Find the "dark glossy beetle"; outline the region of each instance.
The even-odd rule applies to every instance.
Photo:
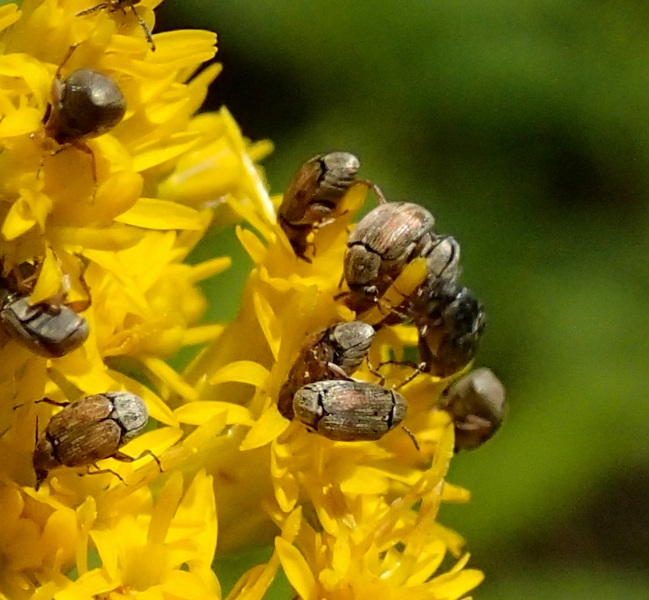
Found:
[[[377,300],[390,286],[409,262],[418,257],[427,256],[436,243],[433,228],[435,221],[433,216],[428,210],[414,203],[400,202],[389,202],[378,206],[364,217],[349,236],[344,261],[344,277],[351,291],[347,301],[349,307],[357,312],[362,312],[374,306]]]
[[[310,263],[305,254],[309,245],[307,239],[312,231],[333,220],[337,206],[354,182],[361,162],[352,154],[347,152],[331,152],[331,153],[315,156],[304,163],[294,175],[287,187],[278,211],[278,222],[288,238],[297,256]]]
[[[486,368],[481,368],[471,372],[454,383],[444,395],[442,407],[449,412],[453,420],[455,431],[455,450],[471,450],[479,447],[492,437],[501,425],[507,410],[507,404],[504,386],[492,371]]]
[[[119,10],[124,14],[126,14],[126,7],[130,8],[144,32],[146,39],[150,43],[152,52],[156,50],[156,48],[150,28],[137,12],[135,5],[139,4],[141,0],[107,0],[109,1],[102,2],[90,8],[81,11],[76,14],[76,16],[82,16],[90,14],[100,10],[106,10],[109,12],[114,12]]]
[[[293,410],[297,419],[321,435],[329,439],[339,441],[369,441],[381,439],[386,433],[399,425],[406,416],[407,406],[405,399],[397,392],[373,383],[350,380],[337,380],[333,381],[321,381],[304,386],[297,391],[293,400]]]
[[[287,379],[280,391],[278,399],[278,410],[287,419],[293,419],[293,398],[297,390],[307,384],[323,380],[345,379],[357,370],[367,355],[375,335],[374,329],[368,324],[358,321],[340,323],[310,336],[304,344],[288,375]]]
[[[419,328],[419,353],[423,371],[442,377],[447,377],[459,371],[471,361],[475,355],[486,324],[486,316],[482,305],[470,290],[456,283],[438,297],[427,320]]]
[[[65,405],[64,409],[52,417],[45,430],[37,440],[33,458],[33,464],[36,475],[36,489],[46,479],[50,470],[63,466],[70,467],[89,467],[101,459],[112,458],[126,462],[131,462],[141,457],[134,458],[120,452],[119,448],[142,431],[148,421],[148,412],[145,404],[138,396],[127,392],[108,392],[85,397],[74,403]],[[43,399],[43,403],[59,404],[48,399]]]
[[[77,144],[86,139],[103,135],[116,126],[122,119],[126,110],[125,99],[117,83],[110,77],[92,69],[84,68],[74,71],[66,79],[60,79],[60,67],[53,83],[52,94],[52,101],[49,111],[45,118],[45,133],[60,144]]]

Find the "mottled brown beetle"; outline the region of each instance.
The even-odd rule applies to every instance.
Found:
[[[475,355],[486,324],[486,317],[483,306],[470,290],[457,284],[438,297],[426,322],[419,327],[419,355],[422,362],[421,370],[442,377],[447,377],[459,371],[471,361]]]
[[[349,236],[344,261],[344,277],[349,287],[350,291],[347,301],[349,307],[357,312],[362,312],[374,306],[377,300],[390,286],[409,262],[418,257],[427,255],[435,245],[436,239],[433,233],[434,217],[428,210],[414,203],[400,202],[390,202],[378,206],[364,217]]]
[[[132,462],[147,454],[153,456],[159,466],[157,458],[149,451],[145,451],[141,456],[132,457],[120,452],[119,448],[142,431],[148,421],[148,412],[145,404],[138,396],[127,392],[108,392],[101,394],[88,396],[66,406],[51,418],[45,430],[37,440],[33,458],[33,464],[36,475],[36,490],[47,477],[49,471],[58,467],[89,467],[99,460],[110,458],[125,462]],[[46,398],[40,401],[56,405],[62,405]],[[94,471],[93,473],[113,471]]]
[[[293,410],[297,419],[324,437],[337,441],[370,441],[379,439],[402,422],[406,415],[407,407],[405,399],[397,392],[373,383],[350,380],[336,380],[332,381],[321,381],[304,386],[297,391],[293,400]]]
[[[100,10],[106,10],[109,12],[113,12],[120,10],[123,14],[127,14],[125,8],[129,7],[136,18],[140,26],[143,30],[146,38],[150,45],[152,51],[156,51],[156,46],[154,42],[150,28],[138,13],[135,7],[142,0],[107,0],[87,9],[81,11],[76,14],[76,16],[81,16],[88,15]]]
[[[307,384],[323,380],[346,379],[357,370],[367,355],[375,334],[373,327],[360,321],[340,323],[311,335],[304,344],[288,375],[287,379],[280,391],[278,398],[278,410],[287,419],[293,419],[293,398],[298,389]]]
[[[296,255],[307,262],[311,262],[305,254],[309,244],[306,240],[312,231],[332,221],[338,204],[356,180],[356,175],[360,166],[359,160],[349,152],[331,152],[331,153],[315,156],[304,163],[294,175],[287,187],[278,211],[278,221],[282,229],[287,236]]]
[[[471,450],[479,447],[492,437],[501,425],[507,410],[507,404],[504,386],[492,371],[486,368],[482,368],[471,372],[460,379],[451,386],[444,395],[442,408],[448,411],[453,419],[455,431],[455,450]]]

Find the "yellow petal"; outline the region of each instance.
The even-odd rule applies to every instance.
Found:
[[[172,135],[165,143],[164,146],[160,146],[158,139],[148,144],[134,150],[135,154],[133,161],[133,170],[138,173],[164,163],[185,153],[199,141],[199,137],[193,132],[183,132]]]
[[[24,198],[18,198],[11,207],[2,225],[2,235],[7,241],[11,241],[29,231],[35,225],[36,220],[28,203]]]
[[[79,247],[87,250],[110,251],[118,251],[129,248],[137,244],[144,236],[144,231],[125,226],[114,226],[106,229],[85,227],[81,228],[63,226],[59,226],[49,229],[48,234],[54,243],[63,244],[69,247]]]
[[[206,261],[200,263],[191,267],[190,281],[197,282],[220,273],[231,266],[232,260],[229,256],[219,257]]]
[[[275,360],[277,359],[281,342],[281,330],[280,323],[276,316],[270,303],[262,296],[256,292],[253,295],[253,301],[256,315],[267,342]]]
[[[195,400],[197,397],[197,392],[173,369],[166,363],[160,359],[153,357],[143,357],[141,360],[146,367],[165,384],[169,386],[174,391],[183,397],[189,400]]]
[[[258,363],[251,361],[237,361],[228,364],[220,369],[210,376],[209,383],[215,385],[220,383],[231,382],[247,383],[258,388],[264,388],[269,376],[269,370]]]
[[[151,55],[151,62],[160,65],[171,71],[188,66],[193,66],[212,59],[216,52],[216,34],[208,31],[198,30],[175,30],[157,34],[155,39],[159,49]]]
[[[290,422],[283,418],[273,403],[265,409],[260,418],[254,425],[248,433],[240,446],[241,451],[249,450],[263,446],[275,439],[290,425]]]
[[[16,3],[12,3],[0,7],[0,32],[12,25],[19,20],[22,15],[22,12],[18,10]]]
[[[263,263],[267,254],[267,249],[255,234],[249,230],[244,229],[237,225],[236,230],[236,234],[241,244],[255,264],[259,264]]]
[[[305,559],[297,548],[282,538],[278,536],[275,540],[275,547],[280,559],[282,566],[287,578],[301,599],[306,600],[315,600],[316,596],[316,585],[314,577]]]
[[[46,252],[39,277],[30,298],[31,304],[37,304],[57,294],[60,288],[62,276],[61,268],[52,251],[50,248],[46,248]]]
[[[190,402],[178,408],[174,413],[179,422],[194,425],[201,425],[207,422],[219,414],[226,413],[226,424],[238,424],[251,426],[254,422],[249,410],[242,406],[226,402],[210,401],[197,401]]]
[[[205,219],[202,213],[186,206],[168,201],[151,198],[140,198],[133,207],[116,217],[117,221],[125,224],[149,229],[172,230],[188,229],[193,230],[202,230],[205,226]]]

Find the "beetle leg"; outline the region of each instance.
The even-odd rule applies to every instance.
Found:
[[[102,9],[109,8],[111,3],[107,2],[102,2],[88,9],[83,10],[77,13],[76,12],[76,16],[82,16],[94,13],[95,12]]]
[[[376,184],[368,180],[361,180],[357,182],[364,185],[374,192],[378,200],[379,204],[384,204],[388,203],[388,202],[381,188]]]
[[[118,478],[125,486],[126,484],[125,480],[116,472],[110,469],[99,469],[95,463],[86,467],[86,473],[79,473],[78,476],[90,475],[111,474]],[[89,469],[93,466],[96,470],[92,471]]]
[[[58,402],[50,398],[46,397],[43,398],[35,401],[34,404],[43,403],[49,404],[55,406],[64,407],[69,405],[70,403],[71,402],[67,401]]]
[[[403,381],[394,389],[400,389],[409,383],[425,371],[426,364],[422,362],[418,364],[407,362],[407,366],[412,366],[414,369],[412,373]]]
[[[327,362],[327,366],[330,371],[340,379],[350,381],[354,381],[354,379],[349,376],[340,366],[332,362]]]
[[[98,181],[96,159],[94,152],[86,143],[82,142],[78,142],[73,145],[76,149],[90,156],[91,164],[91,171],[93,180],[94,188],[93,186],[92,202],[94,202],[98,186]]]
[[[36,477],[36,481],[34,487],[35,491],[38,491],[42,484],[47,478],[49,474],[50,473],[46,470],[36,470],[35,473]]]
[[[132,457],[118,450],[111,458],[123,462],[130,463],[138,460],[147,456],[152,457],[159,469],[162,474],[163,470],[159,459],[150,449],[146,449],[136,457]]]
[[[404,426],[400,427],[403,429],[405,433],[409,436],[413,443],[417,451],[421,451],[420,445],[419,444],[413,432]]]
[[[59,65],[55,74],[55,79],[58,80],[60,79],[60,74],[64,66],[68,61],[71,57],[74,52],[81,43],[76,43],[71,45],[68,50],[63,60]]]
[[[156,46],[154,40],[153,40],[151,31],[147,24],[137,12],[135,7],[132,3],[130,6],[131,10],[135,16],[143,30],[146,38],[150,45],[153,52],[156,50]]]
[[[335,222],[340,217],[344,215],[350,211],[346,210],[334,217],[330,217],[323,220],[315,224],[311,227],[313,231],[317,231],[317,230],[325,227]]]

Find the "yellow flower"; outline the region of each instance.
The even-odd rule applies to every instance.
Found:
[[[352,217],[365,201],[365,185],[352,186],[335,222],[315,232],[316,255],[311,263],[297,259],[275,217],[279,198],[270,198],[257,162],[271,150],[270,142],[247,142],[227,109],[195,116],[221,66],[199,67],[215,55],[215,34],[202,31],[177,31],[154,35],[155,52],[136,15],[152,30],[156,0],[96,7],[91,0],[29,0],[0,8],[0,252],[4,284],[36,305],[68,305],[83,315],[91,333],[81,346],[57,358],[38,353],[1,319],[0,376],[0,512],[4,515],[0,541],[0,597],[67,600],[98,598],[221,598],[220,586],[211,566],[216,551],[218,514],[220,553],[235,550],[249,543],[275,542],[272,558],[244,574],[229,595],[230,600],[263,598],[280,566],[301,598],[460,598],[480,582],[482,574],[467,568],[460,536],[436,522],[441,501],[467,502],[469,493],[445,481],[454,443],[450,417],[435,406],[448,382],[422,375],[401,389],[408,403],[407,432],[397,427],[377,442],[333,442],[279,415],[277,395],[305,338],[316,330],[355,317],[339,297],[343,255]],[[58,407],[36,401],[45,397],[58,402],[123,389],[141,396],[156,423],[119,450],[135,462],[107,461],[76,468],[63,465],[53,470],[39,490],[34,489],[34,442]],[[192,266],[184,261],[209,228],[243,221],[235,231],[254,264],[246,283],[238,316],[231,324],[198,324],[207,303],[195,284],[229,267],[229,257],[217,257]],[[398,361],[417,338],[412,326],[381,327],[371,349],[370,365],[394,356]],[[379,305],[362,318],[373,324],[381,320],[381,310],[421,283],[425,273],[424,261],[413,261]],[[81,95],[109,97],[114,119],[70,108],[66,96],[77,76]],[[173,370],[164,360],[181,347],[207,343],[182,374]],[[386,387],[397,387],[410,373],[406,366],[392,365],[383,370]],[[447,552],[458,560],[448,572],[437,573]],[[376,382],[377,376],[366,364],[354,377]]]
[[[435,409],[436,399],[448,383],[432,377],[420,377],[402,389],[410,407],[405,426],[413,432],[422,450],[418,450],[403,430],[394,430],[378,442],[335,442],[309,432],[304,425],[284,419],[277,410],[277,395],[307,334],[354,316],[338,298],[348,223],[363,201],[367,190],[360,184],[349,192],[336,222],[315,233],[316,255],[311,263],[298,260],[265,203],[248,206],[230,202],[258,233],[239,227],[236,234],[255,264],[244,291],[240,313],[221,335],[188,369],[184,377],[195,386],[206,409],[201,417],[196,411],[194,423],[208,422],[219,409],[211,401],[223,397],[245,409],[247,420],[238,422],[230,416],[228,434],[200,463],[221,480],[215,488],[221,523],[221,548],[228,549],[269,535],[268,523],[258,517],[264,511],[282,528],[299,505],[304,516],[294,544],[278,539],[275,547],[287,576],[302,598],[400,597],[406,587],[409,597],[458,599],[482,580],[481,572],[464,569],[466,556],[448,573],[434,576],[447,550],[459,557],[463,540],[434,521],[440,501],[468,501],[468,492],[444,482],[453,448],[452,427],[447,413]],[[374,365],[391,355],[403,357],[404,346],[416,344],[414,327],[402,326],[380,329],[369,359]],[[386,295],[387,302],[396,303],[399,293],[414,289],[423,279],[425,265],[415,260]],[[403,367],[395,366],[385,372],[387,385],[397,385],[410,373]],[[371,322],[380,321],[380,307],[364,317]],[[371,380],[377,378],[365,368],[354,377]]]
[[[46,597],[84,597],[119,590],[156,590],[163,597],[185,590],[185,597],[219,597],[218,584],[210,569],[216,542],[216,519],[211,479],[197,473],[172,519],[182,491],[182,479],[169,468],[182,456],[180,424],[163,397],[173,393],[188,401],[197,393],[161,359],[181,348],[216,338],[224,328],[219,325],[196,325],[206,305],[196,283],[229,267],[229,258],[215,258],[193,266],[183,262],[214,220],[213,207],[228,195],[245,204],[263,185],[253,162],[270,150],[269,144],[248,144],[227,112],[194,117],[221,66],[213,64],[194,76],[201,63],[214,57],[216,35],[203,31],[176,31],[155,36],[155,53],[130,11],[99,9],[89,14],[77,14],[93,6],[92,0],[26,0],[19,10],[15,4],[0,7],[0,256],[5,276],[30,263],[36,278],[28,283],[31,303],[64,301],[80,308],[91,332],[83,346],[57,359],[35,354],[2,331],[1,357],[3,384],[0,414],[0,475],[0,508],[7,522],[0,540],[3,567],[0,576],[0,594],[13,598]],[[161,458],[163,475],[151,459],[98,465],[120,476],[126,485],[110,473],[79,478],[79,469],[57,468],[40,490],[35,492],[32,459],[36,423],[42,429],[56,408],[34,402],[46,396],[60,402],[122,388],[141,396],[158,425],[123,448],[124,453],[137,457],[145,448]],[[118,86],[126,109],[116,126],[88,135],[59,135],[60,116],[67,109],[61,98],[70,77],[81,69],[92,69]],[[180,184],[188,157],[202,152],[212,153],[205,177],[241,166],[238,172],[219,177],[217,184],[193,191]],[[169,478],[154,510],[149,482]],[[138,3],[137,14],[152,27],[154,3]],[[140,366],[147,380],[146,385],[126,375],[134,370],[128,361]],[[89,569],[93,551],[98,553],[101,569]],[[140,559],[150,554],[151,559],[143,569]],[[59,110],[59,121],[52,120],[52,111]]]
[[[137,592],[146,592],[153,597],[178,597],[199,599],[220,598],[219,584],[211,568],[217,537],[217,518],[211,478],[200,471],[183,494],[183,478],[177,473],[169,478],[153,506],[150,491],[143,488],[126,502],[117,504],[114,521],[109,525],[97,526],[90,531],[90,537],[96,547],[102,566],[82,573],[77,581],[66,586],[69,597],[109,597],[114,590],[127,598]]]

